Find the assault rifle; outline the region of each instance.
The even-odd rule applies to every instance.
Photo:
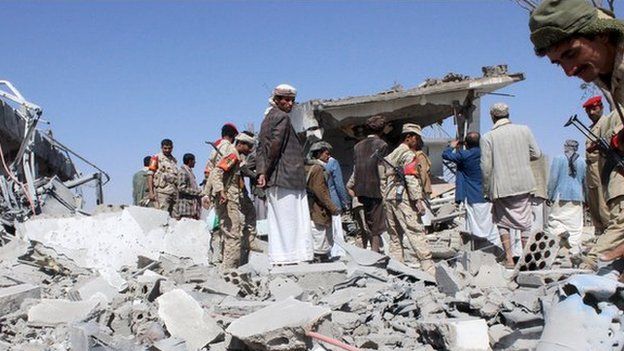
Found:
[[[590,152],[597,150],[606,158],[611,165],[611,167],[615,167],[619,173],[624,174],[624,160],[621,154],[612,147],[609,141],[602,137],[597,136],[591,129],[582,123],[575,114],[569,118],[569,119],[564,125],[564,127],[573,126],[583,134],[588,139],[592,142],[592,146],[586,150]],[[604,173],[601,177],[604,184]],[[618,134],[613,136],[617,139]],[[606,176],[608,176],[607,172]]]
[[[407,188],[407,180],[403,168],[399,166],[396,166],[391,163],[382,156],[380,154],[378,148],[371,156],[371,158],[375,158],[392,169],[395,173],[395,174],[399,179],[407,195],[409,201],[413,201],[409,196],[409,192]],[[430,207],[429,200],[424,196],[421,203],[420,199],[416,201],[418,210],[421,214],[425,213],[425,206]],[[422,203],[422,202],[424,202],[424,207]]]

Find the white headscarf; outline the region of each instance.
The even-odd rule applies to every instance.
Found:
[[[294,87],[288,84],[281,84],[276,86],[273,91],[271,96],[269,99],[269,107],[265,110],[264,114],[265,118],[268,113],[273,107],[278,107],[274,101],[274,96],[296,97],[297,91]]]

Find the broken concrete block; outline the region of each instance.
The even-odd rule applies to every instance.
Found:
[[[341,262],[326,263],[304,264],[277,267],[273,267],[270,273],[273,276],[281,275],[288,277],[294,277],[298,285],[306,291],[312,291],[318,294],[325,294],[333,289],[334,286],[346,280],[347,276],[347,268],[345,264]]]
[[[500,324],[496,324],[494,325],[489,327],[488,333],[489,335],[490,340],[490,344],[491,344],[493,348],[502,339],[513,333],[512,329],[504,325]]]
[[[359,314],[355,313],[346,312],[338,311],[332,311],[331,316],[331,320],[335,323],[339,325],[343,328],[348,330],[352,330],[358,327],[361,323]]]
[[[167,213],[154,209],[130,206],[120,212],[104,213],[88,217],[50,218],[35,218],[20,224],[17,229],[20,235],[30,240],[36,241],[62,255],[81,267],[97,270],[108,269],[119,271],[123,266],[136,267],[137,257],[141,256],[157,261],[161,253],[166,253],[180,257],[187,257],[197,264],[208,264],[207,253],[211,236],[205,227],[205,222],[191,220],[169,221]]]
[[[453,271],[444,260],[436,265],[436,280],[439,291],[449,296],[453,296],[462,289],[464,285],[462,281]]]
[[[414,269],[409,267],[402,263],[394,259],[390,259],[386,268],[390,272],[397,274],[411,277],[417,280],[435,284],[436,282],[435,278],[429,274],[423,271]]]
[[[54,326],[65,323],[70,323],[83,321],[93,313],[96,309],[105,299],[103,295],[96,295],[91,300],[85,301],[73,301],[57,299],[42,299],[39,304],[32,306],[28,311],[28,324],[38,326]]]
[[[222,329],[201,307],[198,302],[184,291],[180,289],[176,289],[162,295],[156,300],[158,304],[158,314],[160,318],[164,323],[169,333],[173,336],[184,340],[190,350],[198,350],[222,335]]]
[[[238,268],[242,272],[249,273],[254,276],[265,276],[269,274],[269,270],[271,269],[271,265],[268,258],[268,255],[252,251],[249,254],[248,262],[244,265]]]
[[[272,303],[263,301],[246,300],[231,296],[227,296],[219,305],[215,306],[215,312],[234,318],[236,318],[250,314],[255,312],[270,305]]]
[[[166,339],[160,340],[153,344],[150,350],[157,351],[186,351],[187,349],[185,341],[181,339],[172,337]]]
[[[137,277],[135,281],[136,287],[137,292],[145,296],[150,303],[160,296],[164,289],[161,288],[162,282],[167,280],[167,278],[150,270],[147,270]]]
[[[238,295],[241,289],[237,286],[231,283],[229,283],[219,277],[210,277],[207,281],[198,285],[206,292],[225,295],[236,296]]]
[[[520,286],[529,287],[538,287],[548,285],[555,282],[559,282],[564,280],[575,274],[591,273],[590,271],[577,269],[566,269],[558,269],[535,271],[519,271],[515,279]]]
[[[82,300],[87,300],[91,299],[94,295],[99,294],[103,294],[106,298],[107,303],[111,301],[118,295],[118,289],[109,284],[107,280],[102,277],[96,277],[86,281],[78,284],[76,288]]]
[[[369,266],[384,265],[388,261],[389,257],[373,251],[364,249],[351,244],[341,243],[340,245],[347,253],[357,264],[365,266]]]
[[[37,299],[41,297],[41,290],[39,287],[29,284],[22,284],[3,288],[0,288],[0,317],[19,310],[22,302],[27,298]]]
[[[195,264],[208,264],[208,256],[206,253],[210,251],[210,233],[207,228],[205,222],[192,219],[185,218],[174,222],[176,224],[170,226],[167,234],[164,238],[164,244],[162,251],[175,256],[190,258]]]
[[[449,319],[418,321],[415,322],[417,331],[425,341],[436,348],[447,350],[462,351],[490,351],[489,343],[488,326],[484,319],[463,318],[461,319]]]
[[[269,287],[270,293],[273,299],[278,301],[283,300],[290,297],[297,299],[305,292],[297,283],[290,279],[283,277],[278,276],[272,279],[269,283]]]
[[[550,269],[554,261],[559,250],[559,238],[545,232],[540,232],[530,238],[516,267],[520,271],[537,271],[539,270]]]
[[[251,314],[240,318],[231,323],[226,331],[242,341],[251,348],[255,350],[290,350],[307,349],[311,345],[310,341],[305,335],[305,330],[319,321],[323,317],[330,313],[329,308],[314,306],[309,303],[300,302],[291,297],[281,301],[276,302],[269,306]]]
[[[482,289],[491,288],[503,288],[507,287],[509,283],[509,279],[507,279],[507,272],[505,268],[501,265],[495,262],[493,264],[485,265],[480,266],[477,275],[470,279],[470,283],[474,286]]]
[[[510,300],[514,305],[525,308],[532,312],[538,312],[540,307],[539,298],[545,295],[545,289],[542,287],[536,289],[520,288],[514,291],[510,298]]]

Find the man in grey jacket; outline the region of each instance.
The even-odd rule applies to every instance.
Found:
[[[514,265],[511,247],[510,229],[519,229],[524,243],[530,233],[532,222],[531,193],[535,187],[530,161],[540,157],[541,153],[532,133],[527,126],[512,124],[509,118],[509,107],[503,103],[495,103],[490,110],[490,114],[494,123],[492,130],[484,135],[480,141],[481,153],[481,168],[483,176],[483,186],[485,194],[493,203],[493,220],[498,227],[506,257],[506,266],[512,269]]]
[[[266,111],[259,135],[259,145],[257,153],[257,162],[258,186],[262,188],[267,187],[268,219],[269,228],[268,253],[270,262],[277,264],[295,263],[313,260],[313,249],[308,202],[306,195],[306,181],[305,176],[303,147],[293,127],[288,113],[292,110],[297,90],[288,84],[281,84],[275,88],[269,102],[270,106]]]

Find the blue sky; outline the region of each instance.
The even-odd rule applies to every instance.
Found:
[[[528,13],[510,0],[492,1],[399,1],[306,2],[110,1],[3,1],[2,79],[11,80],[29,101],[40,105],[57,138],[110,173],[113,179],[105,189],[106,203],[127,203],[131,202],[131,175],[140,168],[143,156],[158,152],[160,139],[168,137],[174,140],[174,153],[180,161],[183,153],[192,152],[198,156],[198,176],[210,150],[204,141],[217,139],[222,123],[233,122],[241,128],[252,122],[259,127],[270,89],[280,83],[287,82],[299,88],[298,100],[371,94],[387,89],[397,82],[410,89],[429,77],[441,77],[450,71],[480,77],[482,66],[507,63],[511,72],[525,72],[526,80],[500,91],[516,97],[485,96],[482,100],[482,133],[492,127],[486,111],[491,103],[503,101],[510,105],[513,122],[530,125],[543,151],[552,155],[560,152],[564,139],[571,138],[582,140],[580,133],[561,126],[572,113],[582,113],[580,80],[566,78],[560,69],[533,54],[528,35]]]

